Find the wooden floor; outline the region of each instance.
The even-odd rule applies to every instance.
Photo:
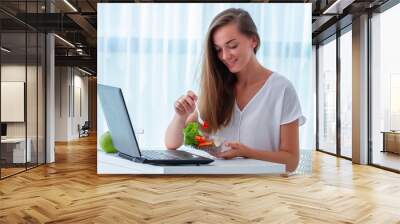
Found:
[[[17,173],[25,171],[26,169],[25,167],[21,168],[17,167],[19,168],[3,168],[5,167],[1,168],[1,177],[3,178]]]
[[[389,152],[382,152],[378,150],[375,150],[373,156],[373,163],[379,165],[393,169],[398,170],[400,170],[400,154],[397,154]]]
[[[0,223],[178,223],[350,223],[400,223],[400,175],[368,166],[352,165],[350,161],[336,158],[322,153],[314,153],[312,175],[297,175],[286,177],[265,175],[261,176],[236,175],[230,176],[139,176],[132,175],[102,176],[96,175],[96,142],[94,136],[83,140],[64,144],[56,144],[56,163],[39,167],[0,181]]]

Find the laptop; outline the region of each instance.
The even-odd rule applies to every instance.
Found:
[[[194,164],[198,165],[203,164],[207,164],[213,162],[214,160],[179,150],[140,150],[126,105],[122,92],[120,88],[98,84],[98,93],[105,117],[112,139],[114,147],[119,151],[118,155],[123,158],[137,162],[149,164],[164,165],[173,165]]]

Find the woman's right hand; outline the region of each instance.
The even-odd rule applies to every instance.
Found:
[[[196,108],[196,106],[195,102],[197,101],[197,97],[195,93],[191,91],[188,91],[187,94],[182,96],[175,101],[174,108],[176,113],[181,117],[186,119],[191,113],[193,113]]]

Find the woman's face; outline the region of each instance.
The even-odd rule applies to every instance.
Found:
[[[241,33],[235,23],[231,23],[217,29],[214,33],[212,39],[213,43],[219,59],[223,62],[232,73],[237,73],[241,71],[249,62],[254,54],[254,49],[257,45],[257,41],[255,37],[249,37]]]

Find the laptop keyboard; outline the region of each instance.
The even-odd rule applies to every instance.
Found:
[[[172,155],[168,153],[157,151],[149,150],[145,150],[147,151],[142,151],[142,156],[146,157],[147,159],[156,160],[166,160],[177,159],[181,159],[180,157]]]

